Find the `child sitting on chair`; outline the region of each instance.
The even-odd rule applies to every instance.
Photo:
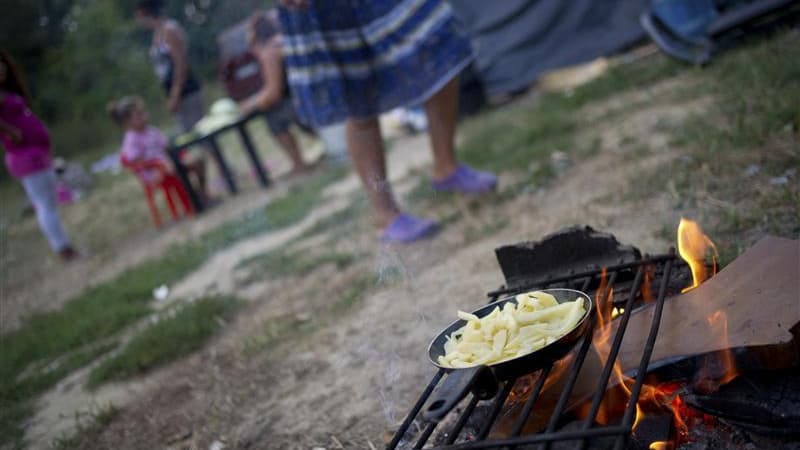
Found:
[[[148,115],[143,100],[137,96],[127,96],[118,100],[110,102],[107,109],[111,119],[125,130],[121,151],[121,158],[128,163],[161,162],[166,169],[171,172],[173,168],[169,158],[166,153],[167,139],[159,130],[148,123]],[[208,200],[206,188],[205,162],[201,157],[191,161],[183,161],[191,178],[195,178],[193,185],[205,204]],[[144,169],[141,173],[146,182],[155,182],[160,175],[158,169]]]

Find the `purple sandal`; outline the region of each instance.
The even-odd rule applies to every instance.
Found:
[[[435,192],[458,192],[464,194],[474,195],[486,193],[494,190],[497,185],[497,176],[489,172],[480,171],[473,169],[467,165],[461,164],[457,168],[450,176],[443,180],[439,181],[432,181],[432,186]]]
[[[406,214],[399,214],[380,235],[380,240],[385,243],[410,243],[427,237],[435,233],[438,229],[438,225],[435,221],[419,218]]]

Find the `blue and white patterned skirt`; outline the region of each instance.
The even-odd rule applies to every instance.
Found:
[[[442,0],[312,0],[309,8],[297,9],[280,8],[279,13],[283,36],[283,48],[287,73],[297,112],[303,122],[316,126],[338,123],[349,117],[362,118],[373,117],[399,106],[418,104],[426,100],[460,72],[473,58],[472,50],[448,4]]]

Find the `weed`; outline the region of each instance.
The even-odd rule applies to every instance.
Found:
[[[251,355],[257,353],[261,350],[271,348],[277,344],[299,336],[308,335],[317,330],[319,326],[319,320],[312,318],[299,318],[295,316],[284,316],[273,318],[264,322],[261,332],[252,336],[245,340],[243,350],[245,354]]]
[[[118,415],[120,410],[111,404],[104,407],[99,406],[88,414],[88,417],[75,417],[78,424],[77,430],[71,436],[63,436],[54,440],[52,446],[53,450],[67,450],[81,448],[93,442],[95,437],[113,421]]]
[[[796,237],[800,229],[800,215],[797,208],[800,193],[796,181],[791,180],[783,186],[770,184],[770,177],[778,176],[792,170],[800,171],[800,140],[792,124],[797,112],[797,100],[800,96],[800,85],[796,81],[800,76],[800,50],[795,37],[785,34],[769,40],[752,43],[742,50],[725,54],[703,72],[699,72],[700,81],[698,88],[713,95],[714,102],[707,111],[689,118],[680,126],[668,129],[672,134],[671,145],[680,147],[684,155],[677,160],[638,176],[632,183],[636,198],[646,199],[661,191],[670,192],[676,208],[684,211],[704,224],[707,234],[717,242],[723,264],[729,262],[765,233]],[[757,173],[743,175],[749,165],[761,168]]]
[[[364,298],[366,293],[377,284],[377,277],[373,274],[365,274],[352,281],[344,292],[340,294],[335,302],[331,305],[330,309],[331,313],[330,317],[334,317],[349,310],[360,302]]]
[[[27,418],[32,413],[32,407],[27,400],[47,390],[67,375],[77,369],[86,365],[92,361],[116,347],[116,342],[106,342],[89,346],[72,352],[56,361],[45,365],[41,360],[39,366],[30,369],[12,378],[4,376],[0,379],[0,436],[5,443],[14,442],[18,448],[23,446],[24,431],[17,427],[19,423]]]
[[[137,375],[191,352],[197,349],[221,327],[220,320],[228,318],[239,304],[237,299],[226,297],[211,297],[200,299],[188,304],[182,305],[175,309],[164,314],[158,322],[146,328],[137,335],[117,354],[102,362],[90,372],[87,383],[88,387],[93,388],[106,381],[122,379]]]
[[[340,270],[349,267],[357,258],[355,254],[332,251],[324,252],[290,251],[291,246],[287,245],[262,254],[256,255],[239,263],[237,267],[249,269],[249,275],[242,281],[246,284],[257,279],[273,279],[293,275],[302,276],[311,272],[324,265],[331,264]]]
[[[490,170],[516,170],[527,167],[532,161],[543,160],[554,150],[566,151],[575,148],[574,136],[580,125],[577,112],[588,103],[601,100],[611,95],[634,89],[676,74],[684,67],[664,57],[658,57],[614,67],[603,76],[570,92],[545,94],[534,105],[514,109],[465,123],[465,142],[459,150],[459,154],[466,162]],[[589,146],[590,154],[594,146]]]
[[[352,227],[357,223],[357,218],[361,216],[367,208],[367,200],[366,196],[362,191],[354,195],[347,207],[341,209],[325,217],[320,219],[313,225],[299,236],[296,240],[303,240],[313,236],[325,233],[329,235],[334,240],[349,235],[352,231]]]
[[[265,322],[262,331],[245,341],[244,348],[245,353],[252,354],[274,347],[278,343],[308,335],[319,329],[334,323],[341,315],[349,311],[360,302],[371,289],[377,285],[378,280],[374,274],[362,274],[351,281],[345,289],[330,296],[335,297],[335,301],[315,310],[315,314],[306,318],[290,317],[275,317]]]
[[[303,219],[317,204],[325,187],[343,177],[348,169],[343,167],[327,170],[307,179],[301,184],[294,187],[286,194],[274,200],[263,209],[249,212],[238,219],[226,223],[218,228],[207,233],[198,240],[198,245],[202,244],[208,252],[213,252],[239,241],[259,234],[287,227]]]

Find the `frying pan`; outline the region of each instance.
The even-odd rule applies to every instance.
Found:
[[[585,312],[573,329],[553,342],[536,351],[494,364],[460,368],[447,367],[438,363],[438,358],[445,354],[444,345],[448,336],[465,325],[467,321],[459,320],[454,322],[435,337],[428,348],[428,357],[432,364],[446,371],[448,375],[440,387],[435,391],[429,404],[423,413],[423,419],[430,421],[439,421],[471,391],[480,399],[492,398],[496,393],[500,382],[539,370],[565,356],[588,330],[593,309],[593,302],[587,294],[573,289],[547,289],[541,291],[553,295],[558,303],[572,301],[578,298],[583,299]],[[475,316],[483,317],[489,314],[497,307],[509,302],[516,303],[516,298],[510,297],[486,305],[472,312]]]

